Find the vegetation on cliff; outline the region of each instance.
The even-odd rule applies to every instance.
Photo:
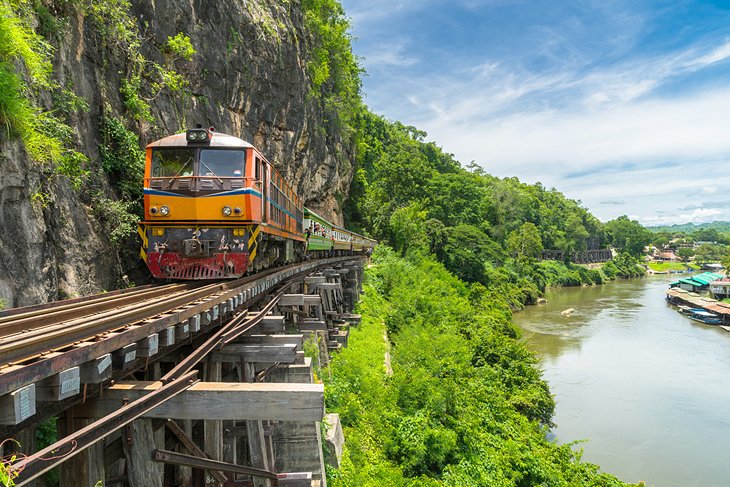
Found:
[[[384,245],[375,251],[372,267],[366,273],[365,296],[359,307],[364,323],[352,330],[350,345],[334,358],[326,388],[327,407],[339,413],[347,437],[341,469],[328,471],[328,484],[335,486],[376,485],[403,486],[423,485],[444,486],[574,486],[616,486],[625,484],[588,463],[582,462],[573,445],[557,445],[549,441],[546,435],[555,404],[541,376],[534,357],[518,339],[518,331],[511,322],[510,306],[501,293],[477,283],[467,284],[452,275],[432,257],[415,254],[402,258]],[[384,358],[389,348],[392,373],[387,373]]]

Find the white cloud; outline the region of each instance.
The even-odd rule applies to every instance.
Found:
[[[362,55],[371,69],[377,66],[396,67],[402,68],[412,66],[420,62],[417,57],[409,56],[405,54],[407,43],[404,39],[398,40],[390,40],[386,43],[378,44]]]
[[[725,174],[730,157],[730,86],[691,92],[691,80],[704,78],[703,69],[730,61],[730,37],[698,42],[678,50],[651,55],[641,44],[653,20],[632,7],[619,9],[604,4],[606,15],[566,17],[560,24],[535,22],[518,26],[525,42],[506,40],[508,47],[486,46],[480,57],[443,59],[451,66],[428,70],[430,54],[404,37],[408,31],[398,31],[398,39],[388,38],[387,44],[364,53],[366,68],[373,68],[370,80],[377,76],[380,91],[369,93],[368,101],[376,112],[429,132],[429,138],[464,162],[474,160],[496,176],[516,176],[528,182],[541,181],[546,187],[556,187],[569,197],[580,199],[603,220],[629,212],[646,224],[730,218],[730,208],[712,206],[711,202],[695,210],[686,207],[700,195],[710,198],[730,186],[730,173]],[[376,29],[387,15],[429,11],[439,0],[402,0],[394,2],[375,0],[352,16]],[[460,5],[477,9],[506,0],[459,0]],[[671,96],[671,86],[686,79],[686,91]],[[592,42],[590,35],[606,37],[600,42]],[[592,4],[590,10],[603,8]]]

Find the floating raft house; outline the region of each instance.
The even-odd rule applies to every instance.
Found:
[[[700,308],[716,314],[720,317],[723,325],[730,325],[730,303],[722,302],[705,296],[701,296],[697,294],[678,287],[667,290],[666,297],[667,301],[678,306],[683,305],[692,308]]]
[[[694,276],[676,281],[670,284],[670,288],[674,289],[679,288],[687,291],[696,292],[710,288],[709,287],[711,282],[716,281],[724,277],[724,275],[710,272],[706,272],[695,276]]]

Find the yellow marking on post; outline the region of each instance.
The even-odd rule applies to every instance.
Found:
[[[258,225],[256,226],[252,226],[251,235],[249,239],[249,244],[248,242],[249,249],[256,244],[256,240],[260,232],[260,226]]]
[[[148,261],[146,250],[149,244],[148,239],[146,235],[146,227],[138,223],[137,231],[142,241],[142,246],[140,249],[140,256],[146,264]]]
[[[142,241],[143,246],[145,249],[148,245],[148,240],[146,234],[146,227],[140,224],[138,224],[137,231]]]
[[[249,263],[253,264],[255,257],[257,253],[257,238],[259,234],[260,230],[260,226],[256,225],[251,227],[249,240],[248,244],[249,256]]]

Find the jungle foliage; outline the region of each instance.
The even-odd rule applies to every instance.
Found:
[[[548,190],[539,183],[528,185],[515,178],[498,178],[487,174],[475,164],[465,168],[449,154],[431,142],[424,142],[426,134],[414,128],[390,121],[365,110],[359,114],[358,149],[358,170],[345,214],[353,229],[368,232],[380,241],[388,242],[404,256],[411,252],[431,253],[458,278],[501,290],[513,308],[532,302],[550,285],[598,284],[616,277],[633,277],[643,274],[636,258],[651,239],[651,234],[638,224],[624,216],[603,225],[578,202],[568,198],[553,188]],[[574,252],[606,247],[610,243],[628,254],[598,270],[572,264],[568,260]],[[543,249],[560,250],[567,256],[564,262],[539,261]]]
[[[615,486],[626,485],[589,463],[582,462],[574,445],[556,445],[545,437],[555,404],[530,352],[517,339],[519,333],[511,322],[510,306],[501,293],[478,284],[468,284],[456,278],[431,256],[415,254],[402,258],[385,246],[377,247],[372,266],[367,272],[364,298],[358,307],[364,322],[351,332],[350,346],[334,357],[326,390],[327,407],[339,413],[347,439],[341,469],[327,471],[330,486],[536,486]],[[388,375],[383,362],[389,340],[393,374]]]

